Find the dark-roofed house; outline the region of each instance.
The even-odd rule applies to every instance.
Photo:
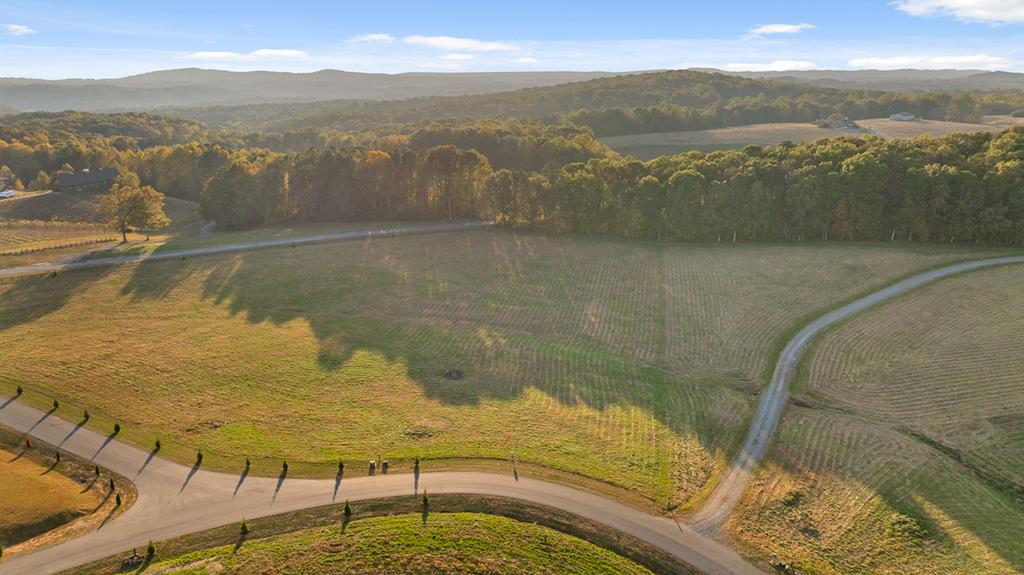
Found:
[[[109,190],[114,180],[119,174],[116,168],[108,168],[97,170],[83,170],[78,172],[62,174],[56,177],[53,182],[53,190],[59,192],[96,192],[105,193]]]

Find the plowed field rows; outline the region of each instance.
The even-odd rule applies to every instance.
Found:
[[[762,472],[731,525],[733,534],[756,554],[778,553],[801,562],[808,572],[825,574],[926,573],[1020,573],[1024,568],[1024,328],[1024,267],[1009,266],[962,275],[936,283],[854,318],[823,337],[807,367],[806,378],[795,394],[820,410],[790,406],[766,469]]]
[[[159,435],[165,456],[191,461],[198,446],[206,454],[205,466],[236,470],[245,455],[254,458],[254,472],[274,473],[287,458],[294,473],[330,473],[338,459],[364,461],[382,453],[392,460],[466,458],[507,459],[512,449],[521,461],[597,479],[644,494],[661,505],[685,503],[701,492],[726,463],[743,434],[777,338],[802,317],[916,270],[978,253],[944,247],[908,249],[894,246],[686,246],[481,231],[320,245],[151,263],[128,269],[92,271],[23,280],[0,287],[0,381],[60,396],[63,405],[91,408],[94,425],[124,424],[123,437],[148,447]],[[444,367],[459,368],[466,377],[455,382],[441,375]]]

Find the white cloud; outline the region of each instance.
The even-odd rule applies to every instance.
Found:
[[[516,58],[512,62],[526,64],[530,64],[537,63],[539,60],[533,57],[522,57]]]
[[[982,69],[993,70],[1011,67],[1012,61],[1007,58],[982,54],[974,55],[942,56],[915,56],[871,57],[856,58],[849,60],[848,65],[853,68],[866,69],[879,69],[886,70],[914,68],[919,69]]]
[[[186,55],[187,58],[201,60],[224,61],[250,61],[268,59],[288,59],[303,58],[307,57],[307,53],[299,50],[285,49],[259,49],[246,53],[242,53],[226,51],[205,51],[193,52]]]
[[[367,43],[386,44],[390,44],[394,42],[395,38],[389,34],[379,33],[374,33],[370,34],[357,35],[348,39],[348,42],[353,43]]]
[[[748,33],[753,36],[776,34],[797,34],[806,30],[816,29],[815,25],[807,23],[801,23],[799,24],[770,24],[758,26],[749,30]]]
[[[476,57],[472,54],[456,53],[450,53],[443,56],[442,58],[446,60],[455,61],[465,61],[472,60]]]
[[[769,63],[733,63],[723,66],[723,70],[732,71],[765,72],[769,71],[773,72],[778,71],[793,71],[812,70],[819,67],[813,62],[808,61],[786,60],[776,60]]]
[[[900,10],[914,16],[951,16],[965,21],[994,23],[1017,23],[1024,22],[1024,0],[896,0],[892,3]]]
[[[5,30],[7,34],[14,36],[21,36],[35,34],[38,32],[26,25],[18,24],[2,24],[0,26]]]
[[[403,42],[408,44],[445,50],[454,51],[488,52],[503,51],[513,51],[518,50],[515,46],[505,43],[447,36],[425,36],[415,35],[403,38]]]

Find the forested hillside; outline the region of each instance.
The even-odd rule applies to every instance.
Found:
[[[343,131],[392,131],[401,126],[446,118],[476,119],[500,116],[554,123],[565,121],[592,128],[598,137],[622,134],[698,130],[756,123],[787,122],[809,122],[836,112],[854,119],[885,116],[898,112],[910,112],[922,118],[977,122],[983,114],[1006,114],[1024,107],[1024,95],[1018,92],[989,93],[887,92],[828,88],[818,86],[686,70],[627,75],[495,94],[447,98],[425,98],[391,102],[334,101],[305,104],[284,104],[168,110],[169,114],[217,126],[272,132],[331,128]]]

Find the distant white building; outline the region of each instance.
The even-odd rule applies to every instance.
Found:
[[[898,113],[890,115],[889,119],[896,121],[914,121],[918,118],[912,114],[903,112],[904,113]]]

